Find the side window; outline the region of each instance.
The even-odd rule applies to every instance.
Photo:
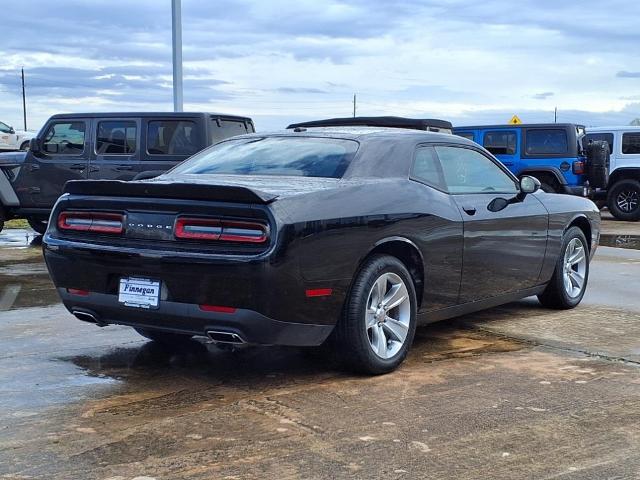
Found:
[[[100,155],[129,155],[135,153],[137,148],[137,127],[136,122],[116,120],[117,121],[102,121],[98,123],[97,130],[96,153]]]
[[[534,129],[526,131],[526,155],[553,155],[568,154],[569,149],[568,146],[567,132],[563,129]]]
[[[443,190],[446,190],[446,186],[444,180],[442,170],[434,151],[431,147],[419,147],[416,151],[415,157],[411,173],[412,178],[423,182]]]
[[[640,154],[640,133],[624,133],[622,139],[622,154]]]
[[[609,146],[609,152],[612,154],[614,150],[613,149],[614,135],[611,133],[590,133],[586,135],[587,144],[594,141],[606,141]]]
[[[474,141],[474,134],[471,132],[456,132],[455,135],[465,138],[469,140]]]
[[[254,133],[250,126],[248,127],[244,122],[227,120],[211,119],[211,137],[210,142],[213,144],[231,137],[248,133]]]
[[[58,122],[50,125],[43,138],[43,151],[48,154],[71,155],[81,155],[84,150],[85,128],[85,122]]]
[[[517,136],[515,132],[511,131],[491,131],[484,134],[483,145],[488,151],[495,155],[515,155],[517,148]]]
[[[436,146],[435,149],[441,164],[447,189],[451,194],[496,193],[514,194],[518,192],[515,181],[488,157],[474,150],[466,148],[449,146]]]
[[[10,131],[10,127],[2,122],[0,122],[0,132],[5,133],[9,133]]]
[[[164,120],[160,121],[150,121],[148,125],[147,138],[147,152],[152,155],[191,155],[198,152],[201,148],[202,143],[195,122],[182,120]]]

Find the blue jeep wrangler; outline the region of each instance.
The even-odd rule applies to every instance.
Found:
[[[545,192],[570,194],[582,196],[591,196],[593,189],[606,186],[608,155],[604,151],[604,146],[599,143],[582,144],[586,133],[584,126],[572,124],[520,124],[518,125],[502,125],[455,127],[454,133],[478,143],[494,155],[517,176],[530,175],[539,179]]]

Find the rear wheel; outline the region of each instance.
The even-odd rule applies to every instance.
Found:
[[[588,243],[582,230],[577,227],[571,227],[564,235],[562,249],[556,264],[554,273],[544,292],[538,296],[539,301],[546,307],[561,309],[571,309],[578,305],[582,299],[587,286],[589,271],[589,258]]]
[[[607,201],[609,210],[613,216],[620,220],[633,221],[640,220],[640,182],[632,179],[625,179],[617,182],[613,185],[609,191]]]
[[[185,334],[180,334],[140,328],[134,328],[137,333],[148,339],[162,344],[168,346],[180,346],[191,340],[192,336]]]
[[[48,222],[47,220],[40,219],[32,217],[26,219],[31,228],[41,235],[45,233],[47,228]]]
[[[21,144],[20,149],[22,151],[28,151],[30,146],[29,140]]]
[[[364,373],[373,374],[381,374],[390,372],[397,368],[405,358],[412,343],[415,332],[417,307],[415,290],[412,278],[403,263],[394,257],[386,255],[376,255],[367,260],[357,275],[346,303],[343,315],[337,325],[332,338],[336,352],[348,368]]]

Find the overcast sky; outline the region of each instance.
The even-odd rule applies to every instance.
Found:
[[[226,1],[183,0],[184,86],[185,110],[233,113],[254,117],[258,130],[283,128],[292,121],[352,114],[352,95],[358,93],[358,114],[445,118],[457,124],[505,122],[516,113],[526,122],[553,121],[553,107],[558,107],[558,120],[594,125],[626,124],[640,115],[640,1],[634,0],[563,2],[556,0],[396,1],[370,0],[336,1],[298,0]],[[88,111],[171,110],[171,0],[23,0],[2,5],[0,56],[0,120],[22,127],[19,68],[24,65],[27,79],[29,127],[36,129],[53,113]]]

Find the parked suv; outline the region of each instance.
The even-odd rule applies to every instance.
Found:
[[[582,142],[586,130],[582,125],[568,124],[521,124],[519,125],[502,125],[459,127],[454,128],[454,133],[471,140],[483,146],[494,155],[517,176],[530,175],[539,179],[545,192],[590,196],[593,188],[601,188],[607,184],[607,165],[608,160],[603,143],[597,142],[585,149]]]
[[[26,218],[33,229],[40,233],[45,231],[50,211],[61,193],[66,182],[70,180],[91,179],[127,180],[157,176],[205,147],[232,136],[255,132],[251,118],[207,113],[181,113],[116,113],[62,114],[51,117],[31,143],[29,152],[8,153],[0,155],[0,167],[5,175],[0,175],[0,231],[5,219]]]
[[[623,126],[619,127],[607,127],[587,128],[586,144],[596,141],[603,141],[607,143],[611,156],[609,179],[606,190],[598,195],[602,198],[606,198],[607,205],[611,213],[618,219],[635,221],[640,220],[640,127],[630,126]]]

